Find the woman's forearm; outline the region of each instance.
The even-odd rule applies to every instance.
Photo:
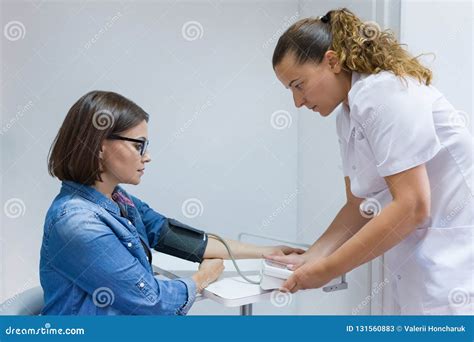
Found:
[[[242,259],[262,258],[263,254],[269,254],[274,251],[272,247],[258,246],[251,244],[244,243],[234,240],[224,239],[230,248],[235,258]],[[229,254],[227,250],[222,242],[213,238],[209,237],[207,246],[204,254],[204,258],[215,258],[228,259],[230,258]]]
[[[409,235],[419,225],[424,221],[425,217],[416,212],[416,210],[401,201],[392,201],[380,214],[372,219],[325,260],[326,266],[337,275],[345,273],[375,258],[384,253],[396,245]]]
[[[307,251],[305,257],[309,261],[325,257],[329,255],[336,250],[362,228],[370,219],[363,217],[360,213],[358,204],[352,203],[346,203],[341,209],[327,229],[321,236]]]

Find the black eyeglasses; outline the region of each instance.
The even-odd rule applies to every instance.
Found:
[[[108,137],[108,139],[115,140],[120,140],[134,142],[140,144],[139,146],[136,146],[138,153],[139,151],[140,156],[143,156],[146,152],[149,144],[149,140],[145,139],[136,139],[125,137],[124,137],[117,135],[112,135]]]

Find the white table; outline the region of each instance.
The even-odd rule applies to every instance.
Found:
[[[272,290],[262,290],[259,285],[249,283],[239,276],[231,260],[224,260],[225,270],[216,282],[212,283],[197,296],[196,301],[208,299],[218,302],[227,307],[240,307],[240,315],[252,315],[253,304],[259,302],[269,300],[271,296]],[[192,276],[198,269],[199,264],[181,259],[165,254],[159,252],[153,251],[153,271],[169,279]],[[262,259],[243,259],[237,261],[239,267],[244,274],[256,280],[260,277],[259,273],[261,268]],[[348,288],[344,276],[332,281],[323,288],[324,291],[329,292]]]

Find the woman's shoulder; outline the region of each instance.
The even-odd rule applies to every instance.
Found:
[[[47,212],[45,222],[45,228],[50,227],[62,220],[74,217],[74,220],[78,221],[95,220],[93,219],[99,220],[102,211],[100,207],[94,203],[88,201],[82,197],[71,194],[59,194],[53,201]]]

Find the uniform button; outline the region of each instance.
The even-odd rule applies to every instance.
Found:
[[[401,280],[402,276],[401,278],[401,275],[397,275],[397,279],[400,280]]]
[[[140,288],[143,288],[145,286],[144,282],[141,282],[139,285]]]
[[[126,245],[130,248],[132,247],[132,243],[130,242]]]
[[[355,170],[357,169],[355,165],[352,165],[352,169]]]

